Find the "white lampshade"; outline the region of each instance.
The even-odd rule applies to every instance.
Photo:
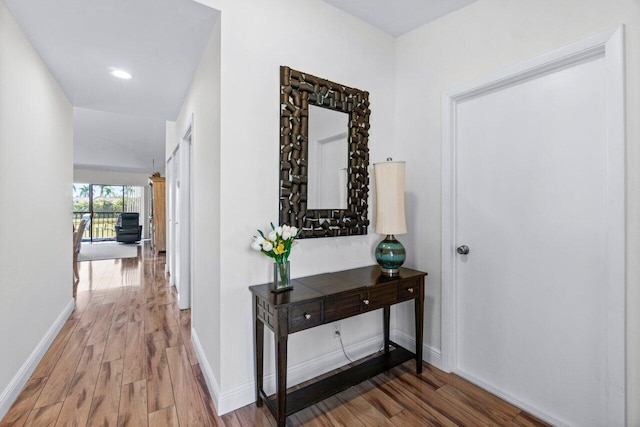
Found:
[[[394,235],[407,233],[405,214],[404,192],[405,192],[405,161],[388,161],[381,163],[377,163],[373,165],[374,169],[376,200],[376,219],[375,232],[379,234],[388,235]]]

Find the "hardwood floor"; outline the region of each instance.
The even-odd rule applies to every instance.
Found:
[[[139,248],[138,258],[85,262],[79,265],[80,279],[75,309],[14,403],[1,422],[0,426],[272,426],[276,423],[266,407],[258,408],[252,404],[222,416],[217,416],[192,346],[190,335],[190,312],[177,309],[175,289],[169,287],[164,272],[165,255],[154,257],[147,246]],[[448,374],[426,364],[422,375],[416,375],[414,361],[402,365],[289,417],[286,423],[291,426],[482,426],[493,425],[516,426],[542,426],[547,424],[454,375]]]

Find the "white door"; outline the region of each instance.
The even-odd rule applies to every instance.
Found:
[[[465,89],[465,96],[451,97],[449,179],[449,233],[443,238],[444,257],[451,263],[444,286],[452,286],[451,304],[447,309],[453,342],[452,370],[559,425],[602,426],[624,425],[624,365],[624,338],[624,177],[623,136],[611,135],[613,114],[622,112],[621,99],[612,98],[612,61],[603,48],[584,56],[575,45],[560,55],[566,62],[558,61],[558,51],[532,61],[527,68],[479,83],[476,91]],[[618,126],[623,114],[613,120]]]

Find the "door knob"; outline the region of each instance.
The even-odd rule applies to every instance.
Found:
[[[460,254],[465,255],[469,253],[469,247],[465,245],[464,245],[457,247],[457,253]]]

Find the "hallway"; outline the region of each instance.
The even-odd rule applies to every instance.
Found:
[[[67,321],[17,399],[0,424],[20,426],[109,425],[195,425],[202,426],[219,424],[190,340],[190,312],[177,310],[175,290],[170,288],[164,274],[165,256],[154,257],[146,244],[138,247],[138,258],[83,262],[79,264],[80,279],[75,310]]]

